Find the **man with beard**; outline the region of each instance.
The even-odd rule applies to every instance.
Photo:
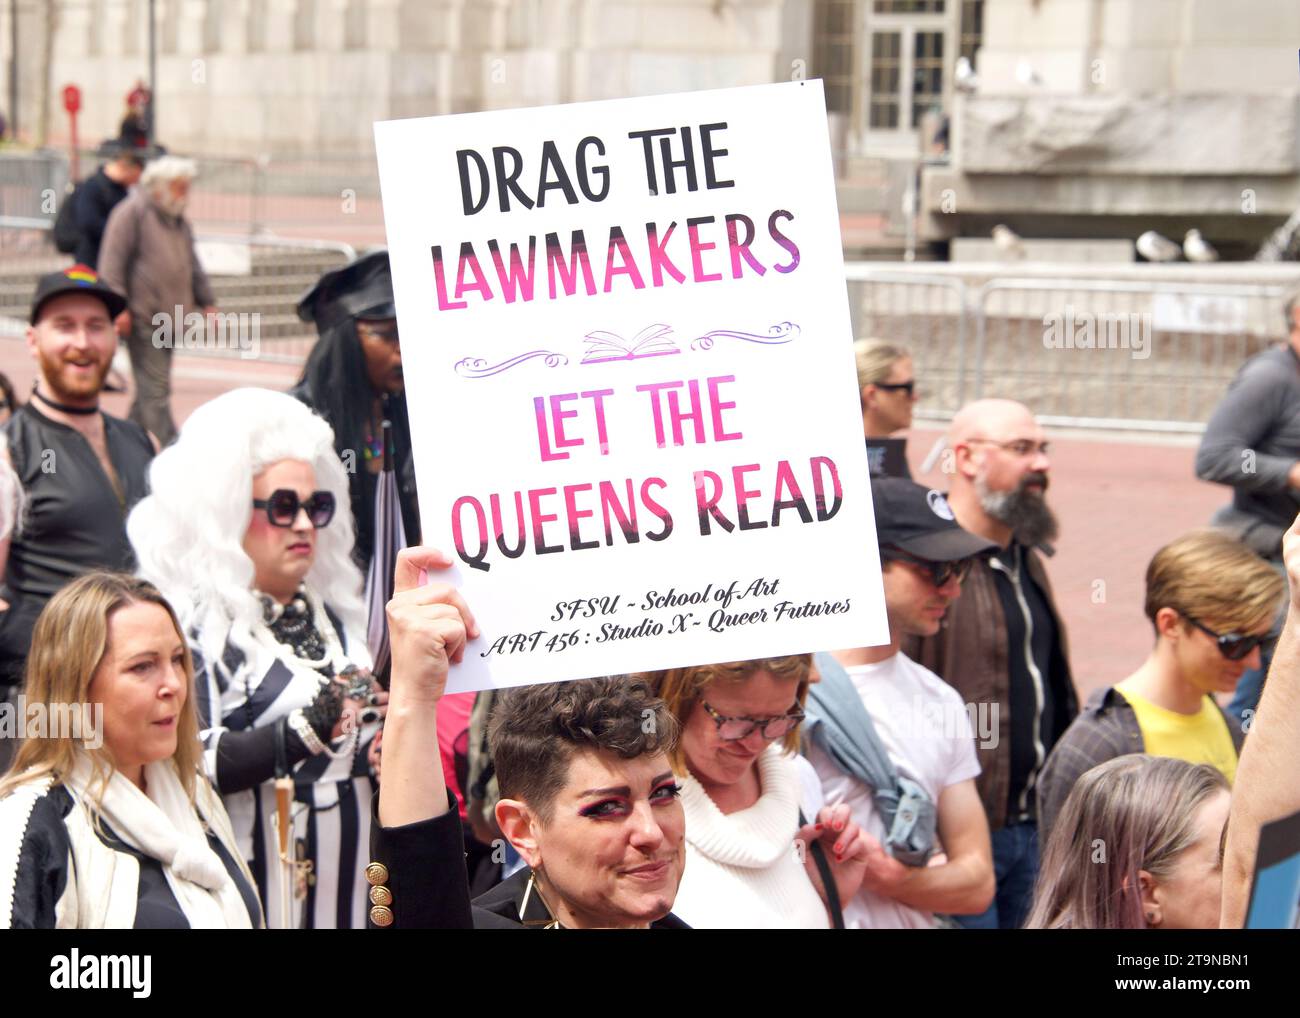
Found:
[[[0,546],[0,568],[4,575],[0,621],[0,686],[19,685],[35,621],[47,600],[71,579],[93,569],[131,570],[134,561],[125,528],[126,514],[146,492],[147,470],[158,444],[138,424],[109,416],[99,410],[99,397],[118,343],[113,322],[126,306],[126,300],[81,264],[39,280],[25,342],[39,368],[31,398],[4,426],[10,462],[24,490],[27,510],[22,525],[6,549]]]
[[[998,713],[998,737],[977,747],[981,772],[977,784],[992,833],[997,895],[984,914],[958,920],[970,928],[1019,928],[1028,912],[1038,868],[1036,785],[1048,755],[1077,712],[1077,701],[1069,669],[1064,630],[1039,553],[1057,535],[1057,521],[1044,501],[1050,463],[1043,431],[1027,408],[1011,400],[989,399],[972,403],[955,415],[947,439],[955,464],[948,501],[960,527],[993,542],[1002,550],[976,562],[942,629],[933,637],[905,639],[903,651],[952,685],[967,703]]]
[[[384,423],[391,423],[394,466],[403,525],[408,546],[420,543],[415,481],[390,266],[386,249],[369,251],[342,268],[325,273],[298,305],[299,318],[315,323],[320,337],[310,353],[301,378],[291,393],[316,411],[334,429],[336,450],[349,473],[351,503],[357,531],[354,557],[364,574],[374,551],[376,485],[384,460]]]
[[[185,335],[188,315],[198,310],[210,320],[216,311],[212,289],[195,252],[192,230],[183,215],[196,169],[192,161],[167,155],[148,164],[140,179],[140,186],[113,209],[105,228],[98,267],[105,283],[127,297],[129,310],[118,318],[117,328],[127,339],[136,390],[129,417],[157,436],[164,445],[174,439],[176,430],[170,407],[173,338]],[[170,328],[159,330],[163,321],[170,322]],[[155,340],[162,334],[169,340]]]

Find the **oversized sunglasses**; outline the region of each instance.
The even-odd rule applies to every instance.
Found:
[[[773,740],[783,737],[793,730],[801,723],[805,716],[804,712],[797,707],[789,714],[764,719],[743,716],[729,717],[720,714],[706,702],[701,700],[701,706],[715,723],[719,737],[725,741],[738,741],[746,738],[759,728],[764,739]]]
[[[1239,662],[1268,639],[1268,635],[1247,636],[1235,633],[1219,634],[1194,618],[1184,615],[1184,618],[1194,626],[1214,639],[1222,656],[1228,660]]]
[[[964,581],[972,566],[974,558],[966,558],[953,561],[933,561],[920,558],[893,547],[881,548],[881,556],[884,561],[901,561],[925,570],[931,583],[937,588],[945,586],[951,579],[956,578],[958,582]]]
[[[331,492],[322,490],[314,492],[307,500],[300,500],[297,492],[290,489],[277,489],[266,499],[253,499],[253,508],[265,510],[269,523],[273,526],[285,528],[292,527],[300,511],[305,511],[311,524],[318,529],[327,526],[333,518],[336,507],[335,495]]]

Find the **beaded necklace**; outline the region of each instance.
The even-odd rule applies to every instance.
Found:
[[[315,622],[315,614],[306,594],[305,585],[301,585],[288,604],[282,605],[269,596],[259,593],[263,608],[263,620],[276,642],[291,649],[295,657],[328,677],[333,677],[335,670],[330,651]]]

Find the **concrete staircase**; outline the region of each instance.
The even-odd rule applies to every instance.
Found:
[[[251,274],[244,276],[211,276],[218,308],[228,314],[260,314],[260,337],[266,353],[302,353],[316,336],[314,326],[299,319],[295,310],[298,301],[324,272],[345,263],[342,254],[326,251],[273,248],[253,245]],[[60,269],[68,264],[69,258],[50,252],[38,252],[16,257],[0,257],[0,335],[19,335],[25,326],[37,280],[41,274]]]

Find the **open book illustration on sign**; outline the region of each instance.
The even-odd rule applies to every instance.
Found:
[[[642,329],[630,341],[612,332],[597,330],[589,333],[583,338],[590,347],[580,363],[586,364],[676,354],[682,352],[668,337],[672,330],[668,325],[656,324]]]

